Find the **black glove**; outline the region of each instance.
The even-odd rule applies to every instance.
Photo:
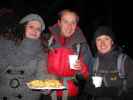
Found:
[[[75,84],[79,86],[83,86],[84,85],[86,81],[81,73],[77,73],[72,79]]]

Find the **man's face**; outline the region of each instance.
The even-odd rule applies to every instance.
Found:
[[[40,37],[41,31],[41,25],[39,21],[31,21],[27,23],[25,31],[25,36],[28,38],[34,39],[38,39]]]
[[[65,12],[62,16],[60,20],[58,20],[58,23],[60,27],[61,35],[66,36],[64,37],[69,37],[74,34],[77,24],[77,16],[73,13],[69,12]]]
[[[102,36],[98,36],[96,39],[96,45],[98,52],[102,53],[103,54],[107,53],[112,50],[113,41],[112,40],[109,36],[105,35],[100,35]]]

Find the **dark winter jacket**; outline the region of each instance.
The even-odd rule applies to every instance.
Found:
[[[125,76],[127,84],[126,85],[127,91],[123,91],[122,89],[123,87],[123,79],[120,78],[119,73],[117,69],[117,62],[118,56],[123,52],[118,51],[114,49],[112,49],[114,50],[108,53],[103,55],[101,54],[97,54],[97,56],[99,59],[99,65],[96,73],[95,73],[96,75],[104,77],[104,80],[102,86],[103,87],[97,88],[96,89],[92,83],[92,80],[88,80],[88,82],[86,84],[85,89],[85,93],[86,93],[90,94],[94,96],[107,97],[117,97],[119,95],[124,95],[122,94],[122,90],[123,92],[127,92],[127,94],[133,93],[132,91],[133,87],[133,77],[132,79],[133,73],[133,62],[131,58],[125,54],[126,55],[126,59],[124,63],[124,68],[126,76]]]

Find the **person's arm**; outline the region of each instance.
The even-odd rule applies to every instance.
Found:
[[[125,61],[125,71],[127,75],[127,88],[133,88],[133,77],[132,79],[133,75],[133,61],[128,55]]]
[[[48,67],[47,64],[47,53],[44,53],[42,58],[41,56],[41,58],[38,62],[36,75],[36,79],[40,79],[44,80],[49,79],[56,79],[56,76],[52,74],[49,73],[47,67]]]
[[[88,44],[86,43],[82,45],[81,52],[83,56],[84,63],[87,65],[88,69],[88,70],[90,73],[91,75],[93,64],[93,56]]]

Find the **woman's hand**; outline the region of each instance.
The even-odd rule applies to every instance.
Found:
[[[77,70],[81,70],[82,65],[81,67],[81,61],[79,60],[77,60],[74,66],[74,69]]]

